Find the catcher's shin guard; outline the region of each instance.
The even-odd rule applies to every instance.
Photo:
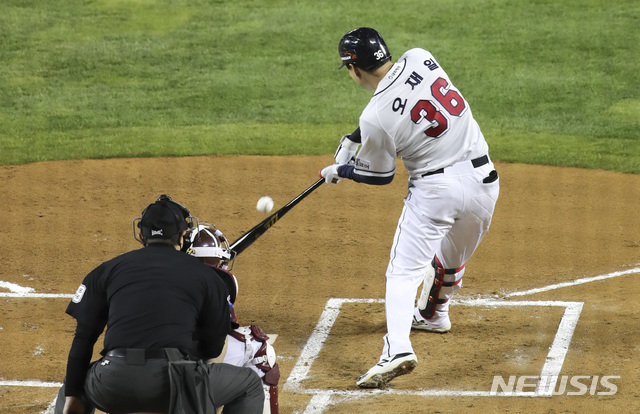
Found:
[[[262,343],[260,347],[253,356],[247,354],[245,366],[249,366],[253,365],[264,373],[262,377],[265,394],[265,405],[263,414],[279,414],[278,395],[278,385],[280,377],[279,367],[276,361],[277,357],[273,346],[267,342],[269,338],[262,329],[254,325],[246,327],[240,327],[230,333],[237,339],[245,341],[248,352],[252,352],[251,340]]]
[[[276,356],[274,348],[265,341],[255,355],[253,361],[256,367],[263,371],[265,374],[262,379],[265,390],[265,405],[264,414],[279,414],[278,395],[278,385],[280,377],[279,365],[276,362]]]
[[[263,414],[279,414],[278,393],[278,385],[280,374],[279,367],[276,362],[273,367],[267,372],[263,378],[263,386],[265,390],[265,406]]]
[[[434,316],[437,305],[444,305],[449,299],[455,291],[461,288],[461,283],[464,272],[464,265],[458,268],[452,269],[447,269],[443,268],[437,257],[434,257],[423,282],[422,292],[418,300],[418,308],[421,316],[426,319],[430,319]]]

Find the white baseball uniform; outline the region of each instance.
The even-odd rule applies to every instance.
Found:
[[[429,51],[417,48],[406,52],[393,66],[378,85],[373,97],[361,115],[359,123],[362,144],[354,165],[341,165],[338,169],[339,176],[371,184],[387,184],[394,178],[396,157],[400,157],[410,175],[408,191],[393,241],[386,276],[386,304],[387,332],[382,358],[413,351],[409,337],[417,291],[435,255],[444,269],[461,269],[473,253],[488,230],[499,193],[499,182],[492,163],[488,156],[488,146],[468,104]],[[455,273],[456,286],[449,293],[461,286],[463,269]]]

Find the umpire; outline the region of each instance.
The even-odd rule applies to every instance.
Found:
[[[222,360],[228,333],[231,329],[227,298],[227,289],[220,278],[212,277],[210,268],[197,259],[180,251],[186,229],[192,227],[194,218],[185,207],[164,194],[144,210],[140,218],[134,220],[134,235],[136,235],[136,221],[140,231],[136,237],[145,247],[121,255],[102,264],[87,275],[65,311],[78,321],[68,358],[65,383],[59,394],[55,413],[78,414],[92,411],[94,407],[109,413],[151,412],[158,413],[190,413],[224,406],[224,413],[262,413],[264,395],[260,378],[253,370],[220,363],[188,362],[193,354],[201,355],[206,361]],[[106,326],[104,346],[99,360],[92,363],[93,347]],[[190,365],[200,378],[181,379],[175,366]],[[199,331],[199,349],[194,351],[192,334]]]

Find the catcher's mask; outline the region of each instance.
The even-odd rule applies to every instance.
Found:
[[[230,249],[228,241],[221,231],[213,224],[203,223],[187,231],[185,238],[185,242],[182,249],[188,254],[198,258],[204,262],[212,266],[224,269],[231,270],[235,257],[235,253]]]
[[[164,194],[159,196],[155,202],[151,204],[142,212],[141,217],[133,219],[133,227],[134,237],[137,241],[142,242],[136,230],[138,228],[143,239],[167,239],[188,229],[194,227],[194,220],[197,226],[198,219],[192,216],[187,208],[176,202],[169,196]]]

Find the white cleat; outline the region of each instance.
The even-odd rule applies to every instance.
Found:
[[[413,371],[417,364],[417,356],[413,353],[401,353],[388,358],[381,359],[381,361],[370,369],[367,373],[359,377],[356,382],[357,386],[363,388],[385,388],[390,380],[398,376],[404,375]]]
[[[436,310],[434,317],[428,320],[423,318],[419,313],[418,309],[416,308],[414,313],[412,325],[412,329],[430,332],[439,333],[448,333],[451,329],[451,323],[447,312],[440,312]]]

